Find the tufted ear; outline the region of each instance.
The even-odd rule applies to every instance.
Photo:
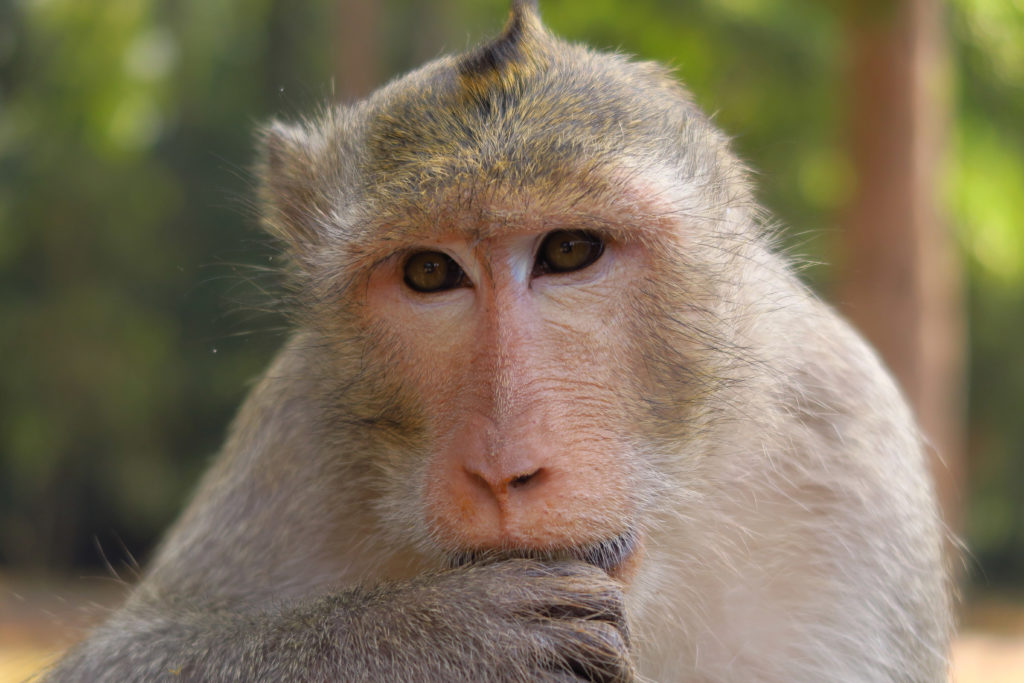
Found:
[[[258,170],[261,181],[260,194],[264,228],[272,235],[282,241],[299,256],[320,244],[322,237],[320,228],[326,207],[324,194],[318,190],[316,180],[323,163],[323,143],[319,135],[311,135],[304,126],[273,121],[259,132],[261,153]]]
[[[512,0],[512,11],[513,15],[521,15],[526,12],[529,12],[535,15],[539,14],[538,5],[538,0]]]

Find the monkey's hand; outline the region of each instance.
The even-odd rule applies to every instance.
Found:
[[[624,608],[624,598],[618,583],[597,567],[578,562],[543,563],[530,560],[514,559],[485,564],[477,564],[415,578],[405,583],[383,587],[370,592],[358,625],[345,633],[343,650],[364,653],[368,678],[381,680],[562,681],[576,680],[622,682],[635,680]]]
[[[626,682],[635,680],[621,587],[601,569],[581,562],[540,562],[521,558],[461,567],[367,589],[355,588],[267,608],[153,594],[129,604],[54,667],[46,678],[52,681],[271,681],[573,681]]]

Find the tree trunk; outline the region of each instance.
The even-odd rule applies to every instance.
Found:
[[[858,183],[843,220],[841,279],[837,298],[848,316],[878,350],[903,387],[927,439],[941,504],[949,525],[960,527],[963,466],[963,373],[964,337],[960,270],[951,236],[942,214],[941,189],[950,110],[948,46],[940,0],[848,1],[847,20],[850,55],[848,79],[850,156]]]
[[[380,84],[380,52],[378,48],[378,37],[379,5],[371,0],[337,0],[335,7],[335,71],[336,77],[335,96],[344,102],[364,97]]]

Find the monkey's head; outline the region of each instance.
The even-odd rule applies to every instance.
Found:
[[[703,456],[697,438],[728,402],[719,398],[739,373],[735,350],[741,330],[746,267],[766,251],[742,168],[728,150],[727,142],[663,68],[569,44],[547,33],[531,3],[516,2],[503,35],[465,55],[439,59],[381,89],[365,101],[330,110],[295,127],[274,123],[265,133],[264,191],[265,224],[289,249],[301,312],[298,323],[314,368],[326,442],[334,424],[363,431],[360,444],[338,444],[338,453],[390,536],[433,557],[452,561],[486,552],[580,557],[627,579],[672,490],[677,497]]]

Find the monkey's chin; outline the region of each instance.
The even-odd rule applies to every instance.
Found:
[[[537,549],[525,547],[513,547],[498,549],[456,551],[448,554],[447,563],[452,568],[478,562],[487,562],[516,557],[555,562],[569,560],[582,561],[599,567],[612,577],[628,585],[635,576],[641,561],[643,544],[640,534],[631,529],[615,537],[585,545],[554,549]]]

